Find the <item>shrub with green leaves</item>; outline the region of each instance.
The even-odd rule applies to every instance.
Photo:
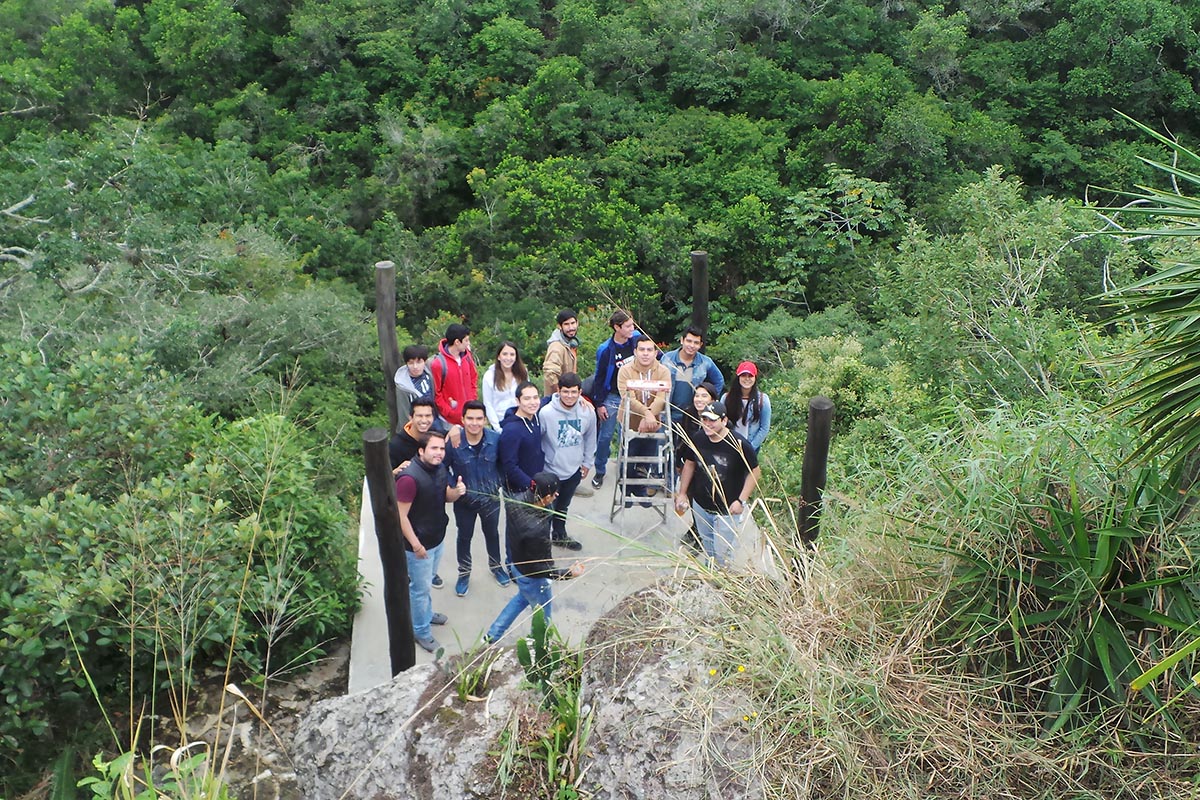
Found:
[[[193,674],[231,656],[238,669],[268,676],[316,657],[323,643],[345,630],[355,606],[356,578],[349,518],[336,496],[316,490],[317,476],[300,431],[281,414],[269,414],[228,422],[205,415],[180,398],[176,380],[151,367],[149,357],[134,355],[135,343],[122,342],[50,368],[35,351],[6,347],[0,375],[0,424],[17,435],[5,436],[0,448],[6,483],[0,491],[0,680],[7,689],[0,715],[0,758],[19,767],[45,760],[40,747],[78,722],[96,718],[89,680],[105,703],[131,703],[130,716],[152,708],[159,691],[170,690],[174,707],[184,707]]]

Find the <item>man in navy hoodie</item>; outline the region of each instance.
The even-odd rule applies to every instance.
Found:
[[[542,432],[537,414],[540,404],[540,397],[537,385],[525,380],[516,388],[517,406],[509,409],[502,421],[498,452],[501,472],[504,478],[506,490],[514,495],[529,490],[534,475],[544,470],[545,460],[541,444]]]
[[[614,333],[596,351],[596,370],[594,374],[590,399],[597,412],[598,424],[594,474],[590,485],[596,490],[602,486],[610,454],[613,435],[619,422],[618,413],[621,402],[621,396],[617,384],[617,374],[621,367],[633,361],[635,347],[640,334],[631,315],[623,310],[617,310],[610,318],[609,323]]]

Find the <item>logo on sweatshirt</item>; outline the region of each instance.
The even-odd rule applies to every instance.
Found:
[[[582,422],[578,419],[560,419],[558,422],[558,428],[556,436],[556,447],[561,448],[566,448],[579,446],[582,440]]]

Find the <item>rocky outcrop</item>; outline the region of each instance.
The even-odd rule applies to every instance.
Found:
[[[762,796],[751,765],[756,743],[743,721],[747,698],[724,682],[713,680],[703,633],[720,611],[717,593],[699,583],[683,588],[651,587],[626,599],[595,625],[587,639],[582,695],[584,708],[592,713],[592,728],[581,761],[580,793],[584,797],[689,800]],[[550,722],[511,654],[506,652],[493,669],[486,697],[478,701],[460,699],[450,676],[434,667],[418,667],[370,691],[317,703],[300,722],[293,751],[300,783],[314,800],[344,797],[365,800],[450,800],[530,796],[527,789],[502,785],[501,772],[510,769],[504,753]]]
[[[595,624],[588,638],[584,677],[585,695],[595,713],[586,766],[587,787],[595,798],[635,798],[649,800],[692,800],[762,796],[753,777],[754,742],[743,720],[750,703],[743,693],[713,679],[710,637],[720,613],[719,596],[703,583],[680,589],[649,588],[630,597]]]

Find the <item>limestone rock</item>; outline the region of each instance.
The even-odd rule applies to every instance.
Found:
[[[756,741],[742,719],[749,699],[727,683],[710,678],[704,643],[696,634],[720,614],[718,595],[702,583],[688,586],[651,587],[627,598],[595,624],[587,640],[582,695],[585,708],[593,712],[593,727],[580,763],[583,779],[579,786],[582,797],[657,800],[733,799],[762,796],[751,763]],[[300,722],[293,751],[300,785],[313,800],[344,797],[359,800],[455,800],[529,796],[529,787],[499,786],[497,753],[503,730],[524,740],[548,715],[538,709],[539,695],[523,683],[523,673],[510,651],[495,664],[486,703],[460,701],[451,680],[435,666],[417,667],[370,691],[317,703]]]
[[[481,701],[461,701],[446,675],[433,665],[418,666],[371,690],[318,703],[305,715],[297,731],[294,752],[300,784],[307,786],[310,800],[331,800],[342,797],[369,800],[450,800],[492,797],[495,777],[488,754],[517,707],[530,703],[528,692],[520,687],[524,674],[510,654],[498,662],[492,677],[493,690]]]
[[[761,787],[747,776],[755,743],[742,718],[750,703],[744,694],[712,681],[702,647],[697,646],[696,632],[717,614],[716,593],[700,583],[684,588],[651,587],[629,597],[594,625],[587,642],[589,653],[584,672],[584,696],[596,712],[585,763],[588,790],[591,797],[648,800],[688,800],[760,797]]]

